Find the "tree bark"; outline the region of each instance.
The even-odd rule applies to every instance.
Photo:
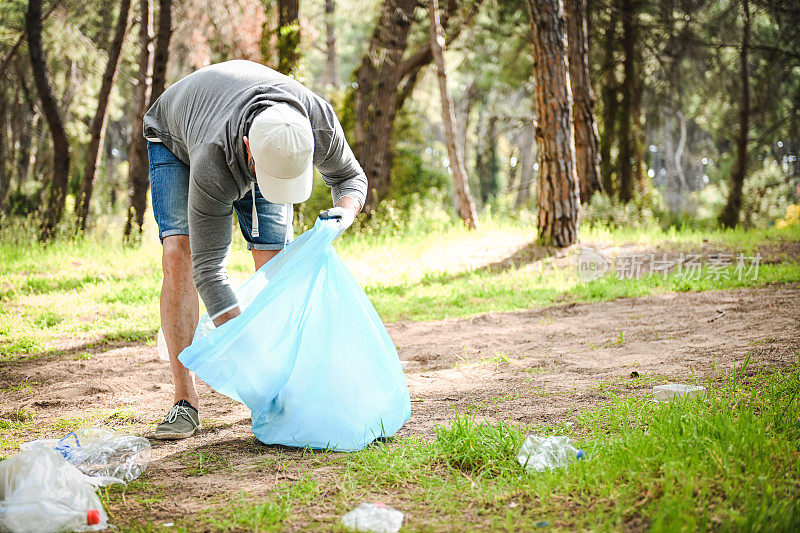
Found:
[[[128,213],[123,235],[124,240],[131,240],[133,236],[140,236],[142,231],[149,180],[148,158],[145,139],[143,137],[143,117],[147,110],[150,93],[149,78],[151,71],[152,54],[150,49],[152,29],[150,10],[150,0],[139,0],[140,19],[139,24],[139,46],[138,69],[134,113],[132,122],[129,155],[128,194]]]
[[[335,0],[325,0],[325,17],[326,39],[326,68],[324,78],[325,83],[333,86],[338,87],[340,83],[338,67],[338,59],[336,37],[336,28],[334,15],[335,13]]]
[[[455,121],[452,101],[448,93],[446,69],[444,58],[445,35],[439,19],[438,0],[429,0],[430,28],[430,40],[432,55],[437,68],[437,73],[444,125],[451,170],[454,178],[456,194],[461,218],[468,229],[477,229],[477,216],[474,202],[472,198],[463,163],[463,157],[456,140]]]
[[[586,0],[566,0],[568,32],[569,67],[570,84],[573,98],[573,120],[575,132],[576,170],[579,182],[581,203],[588,203],[595,191],[602,191],[599,163],[599,139],[595,116],[595,100],[591,85],[588,60],[587,29],[587,7]]]
[[[746,176],[748,163],[748,144],[750,109],[750,91],[748,57],[751,33],[749,4],[748,0],[742,0],[743,18],[742,43],[740,53],[742,92],[740,106],[740,130],[737,145],[737,164],[730,181],[730,190],[726,205],[720,216],[720,222],[726,227],[732,228],[738,225],[742,202],[742,192],[744,180]]]
[[[530,196],[530,188],[534,181],[535,143],[535,125],[532,121],[526,124],[520,137],[520,181],[515,202],[515,207],[522,207],[528,204]]]
[[[617,136],[618,96],[618,85],[616,73],[617,64],[615,54],[617,40],[616,31],[618,23],[616,10],[609,9],[609,21],[605,30],[603,47],[604,51],[602,70],[604,74],[601,95],[603,106],[603,134],[600,138],[600,157],[601,179],[605,193],[609,195],[615,193],[614,167],[611,155]]]
[[[574,164],[575,158],[574,131],[572,123],[572,101],[568,71],[566,20],[562,0],[528,0],[528,8],[533,39],[533,66],[535,81],[534,94],[539,115],[537,134],[540,172],[538,182],[538,219],[539,241],[546,245],[565,247],[577,242],[579,207],[579,189]]]
[[[102,151],[108,116],[108,106],[110,95],[117,77],[120,55],[127,31],[131,0],[121,0],[120,10],[114,35],[108,53],[108,60],[99,92],[97,108],[90,127],[91,138],[87,149],[86,162],[79,194],[76,202],[77,230],[84,231],[86,227],[86,222],[97,173],[97,169],[102,158]]]
[[[301,34],[299,24],[299,0],[278,0],[278,14],[279,20],[277,40],[278,56],[278,65],[277,70],[283,74],[290,75],[296,67],[300,59],[300,42]]]
[[[409,32],[414,19],[414,9],[419,3],[415,0],[384,0],[379,17],[365,54],[355,72],[357,86],[354,95],[356,154],[368,179],[369,186],[364,211],[369,214],[389,191],[392,156],[392,138],[394,118],[414,89],[420,70],[432,61],[431,43],[426,42],[404,60],[403,56],[408,45]],[[477,12],[481,0],[474,0],[465,14],[446,34],[446,46],[456,39],[464,27],[468,25]],[[449,28],[448,21],[458,7],[455,1],[447,0],[441,16],[441,23],[444,28]]]
[[[618,136],[619,142],[619,158],[618,162],[619,176],[618,197],[623,202],[628,202],[633,199],[634,171],[636,155],[635,129],[638,125],[634,124],[634,106],[636,77],[635,58],[636,53],[635,48],[637,39],[635,22],[637,6],[633,0],[621,0],[621,8],[623,35],[623,66],[624,76],[621,87],[621,98],[619,110]]]
[[[60,111],[51,87],[41,38],[42,28],[42,0],[30,0],[26,14],[26,29],[28,36],[28,46],[32,69],[44,115],[48,123],[53,141],[53,174],[49,198],[45,205],[40,231],[40,240],[49,241],[54,237],[55,229],[61,218],[65,202],[69,175],[69,166],[70,160],[68,139]]]
[[[166,70],[168,61],[169,45],[172,33],[171,22],[171,0],[159,0],[159,14],[158,29],[153,58],[153,69],[151,91],[149,102],[151,106],[158,99],[165,89],[166,83]]]

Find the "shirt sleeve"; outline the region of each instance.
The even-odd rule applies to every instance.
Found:
[[[332,197],[335,205],[342,197],[349,196],[359,201],[362,208],[365,202],[368,184],[366,175],[355,157],[345,137],[342,127],[331,106],[327,103],[323,108],[323,113],[329,129],[315,132],[328,147],[326,154],[323,160],[316,165],[326,183],[332,190]]]
[[[189,231],[194,283],[212,319],[238,306],[238,301],[230,284],[225,267],[232,236],[232,202],[227,201],[221,191],[203,185],[205,180],[201,170],[195,171],[196,167],[202,169],[202,165],[193,165],[190,171],[189,201],[188,212]]]

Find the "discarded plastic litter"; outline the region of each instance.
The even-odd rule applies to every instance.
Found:
[[[13,533],[48,533],[60,531],[91,531],[107,529],[108,518],[96,493],[90,478],[79,471],[54,450],[44,446],[36,446],[0,462],[0,531],[9,531]]]
[[[160,360],[168,361],[170,360],[168,350],[164,333],[162,328],[160,327],[158,331],[157,338],[157,349],[158,355]]]
[[[545,470],[563,467],[573,460],[585,458],[585,452],[571,445],[569,437],[563,436],[555,436],[545,437],[534,435],[529,435],[518,452],[517,458],[521,465],[529,472],[540,472]]]
[[[386,505],[382,503],[367,503],[365,502],[347,513],[342,517],[341,521],[344,526],[359,531],[379,533],[396,533],[401,528],[404,516],[402,512]]]
[[[683,397],[696,396],[705,391],[705,387],[701,386],[695,386],[684,384],[671,383],[671,384],[653,386],[653,400],[664,402],[676,397]]]
[[[61,439],[44,439],[23,443],[20,447],[23,451],[41,447],[45,447],[57,451],[71,464],[86,475],[94,477],[96,484],[107,485],[119,481],[128,482],[136,479],[145,471],[150,462],[152,450],[149,441],[145,438],[122,434],[106,428],[88,428],[69,433]]]

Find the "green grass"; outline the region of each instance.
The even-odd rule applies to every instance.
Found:
[[[489,311],[511,311],[575,302],[591,302],[675,291],[706,291],[800,281],[800,258],[790,257],[784,262],[761,265],[757,279],[738,276],[733,265],[715,274],[706,264],[695,280],[673,273],[666,277],[652,276],[636,279],[621,279],[613,273],[587,284],[576,277],[573,259],[555,261],[548,257],[503,270],[483,267],[499,258],[476,263],[469,251],[498,247],[511,253],[532,240],[535,229],[520,221],[487,218],[476,233],[455,224],[433,232],[412,231],[367,236],[351,233],[337,241],[336,246],[384,320],[431,320],[468,316]],[[154,343],[159,323],[158,304],[161,282],[160,245],[152,235],[146,235],[142,244],[129,248],[106,238],[95,241],[86,238],[51,245],[0,243],[0,360],[59,354],[66,340],[83,343],[76,351],[84,358],[115,343]],[[583,227],[580,234],[582,242],[612,246],[627,244],[676,250],[725,249],[752,255],[759,245],[800,240],[800,229],[734,230],[703,231],[650,228],[608,230],[603,227]],[[252,271],[252,260],[237,234],[228,266],[235,283],[243,281]]]

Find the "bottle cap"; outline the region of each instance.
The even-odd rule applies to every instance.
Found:
[[[87,513],[87,525],[97,525],[100,521],[100,515],[99,510],[95,509],[90,509]]]

